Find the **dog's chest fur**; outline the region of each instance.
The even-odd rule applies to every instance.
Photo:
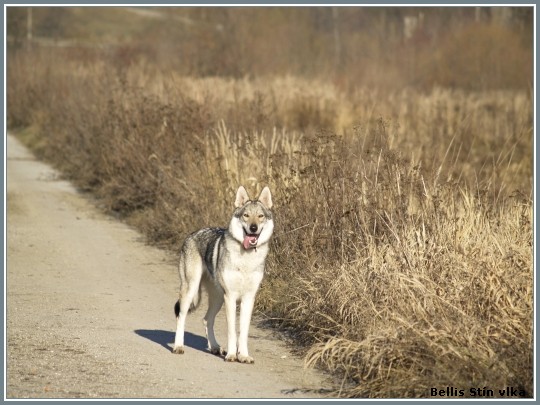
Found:
[[[228,252],[222,263],[223,264],[217,273],[218,280],[224,289],[229,292],[234,292],[240,295],[247,293],[255,293],[263,277],[265,261],[269,248],[267,244],[254,249],[245,250],[242,245],[232,238],[225,237],[223,242],[227,245],[227,249],[224,250]]]

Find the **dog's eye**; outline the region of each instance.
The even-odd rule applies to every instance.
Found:
[[[244,218],[249,218],[249,214],[245,213],[243,215]]]
[[[258,217],[259,218],[261,219],[265,217],[264,216],[263,214],[259,214]]]

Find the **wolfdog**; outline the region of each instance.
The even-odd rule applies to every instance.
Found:
[[[256,201],[251,200],[244,187],[240,186],[237,190],[233,215],[228,228],[205,228],[195,232],[187,237],[180,251],[179,271],[180,281],[180,297],[175,306],[177,325],[173,353],[184,354],[184,337],[185,323],[188,312],[196,308],[200,301],[201,289],[204,286],[208,294],[208,309],[204,318],[209,351],[214,354],[225,355],[225,361],[238,361],[244,363],[253,363],[254,359],[249,355],[247,346],[248,332],[256,293],[261,283],[274,225],[272,211],[272,197],[268,187],[264,188]],[[224,302],[225,303],[228,334],[228,343],[226,352],[217,342],[214,333],[214,320]],[[236,314],[237,302],[240,302],[239,334],[237,345],[236,324]]]

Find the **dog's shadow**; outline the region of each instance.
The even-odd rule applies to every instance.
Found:
[[[154,330],[138,329],[133,331],[138,335],[160,345],[169,351],[172,351],[172,347],[174,342],[175,336],[174,332],[159,330]],[[207,340],[206,338],[186,331],[184,337],[184,345],[191,348],[210,354],[210,353],[207,349]]]

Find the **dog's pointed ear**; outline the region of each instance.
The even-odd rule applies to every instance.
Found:
[[[243,186],[240,186],[237,191],[236,195],[235,206],[237,208],[243,206],[246,202],[250,200],[249,196],[246,190]]]
[[[259,196],[258,199],[265,207],[269,209],[272,208],[272,199],[270,190],[268,187],[264,187]]]

